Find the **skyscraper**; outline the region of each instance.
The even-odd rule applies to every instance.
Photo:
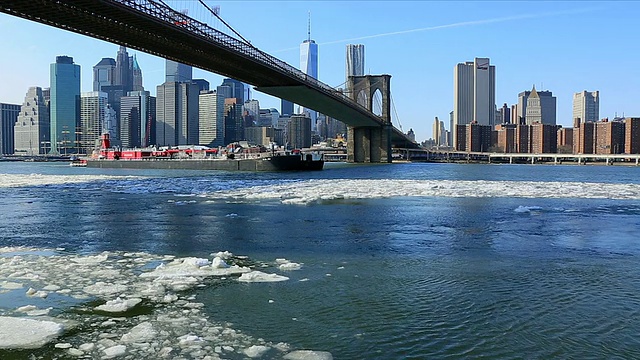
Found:
[[[135,54],[130,59],[131,72],[132,84],[132,91],[144,91],[142,71],[137,61]]]
[[[517,123],[522,124],[530,125],[539,120],[542,124],[556,125],[556,98],[551,91],[536,91],[537,95],[538,95],[541,109],[541,120],[536,117],[529,119],[527,117],[527,108],[528,98],[532,93],[532,91],[524,91],[518,94],[518,103],[516,108],[517,112],[516,115]]]
[[[534,85],[527,99],[526,112],[526,121],[527,125],[530,125],[538,123],[542,123],[542,109],[541,104],[540,97],[537,92]]]
[[[115,79],[114,85],[122,85],[123,89],[123,93],[125,96],[127,92],[132,91],[133,85],[132,67],[128,53],[124,46],[120,46],[119,51],[117,52],[115,72]]]
[[[102,86],[111,86],[116,83],[115,76],[116,63],[115,59],[111,58],[103,58],[100,62],[93,67],[93,91],[102,91]]]
[[[475,58],[473,62],[458,63],[454,69],[454,129],[459,125],[465,125],[475,121],[480,125],[488,125],[493,126],[495,121],[495,66],[490,64],[490,58]],[[457,142],[457,131],[453,131],[454,135],[454,147]]]
[[[590,92],[582,91],[583,92],[574,93],[573,100],[573,120],[578,119],[583,123],[586,122],[594,122],[598,121],[599,117],[599,91]]]
[[[197,84],[190,82],[166,82],[157,87],[156,130],[156,145],[161,146],[193,145],[198,143],[198,120],[199,116],[198,105],[198,101],[199,89]]]
[[[13,154],[15,149],[14,140],[14,126],[17,120],[20,110],[20,105],[12,104],[0,103],[0,154]]]
[[[245,95],[244,84],[237,80],[229,78],[225,78],[220,86],[226,86],[230,88],[230,93],[226,94],[228,98],[236,98],[237,102],[236,103],[240,105],[244,104],[245,100]]]
[[[349,76],[364,76],[364,45],[360,44],[347,44],[346,47],[346,78],[348,79]]]
[[[224,121],[225,99],[224,95],[220,94],[215,91],[207,91],[209,92],[204,92],[199,95],[199,143],[206,146],[215,147],[224,146]]]
[[[55,63],[51,64],[50,69],[50,116],[51,120],[50,125],[51,153],[56,154],[65,154],[73,151],[77,144],[78,139],[76,135],[77,129],[80,123],[80,66],[75,64],[72,57],[64,56],[57,56]]]
[[[310,19],[309,17],[308,36],[306,40],[304,40],[300,46],[300,68],[302,72],[312,78],[317,79],[318,77],[318,46],[315,41],[311,39],[310,30]],[[311,118],[311,122],[312,130],[315,130],[317,115],[314,110],[299,106],[298,114],[305,114]]]
[[[108,96],[105,92],[85,92],[81,94],[80,121],[81,124],[80,145],[84,153],[90,154],[96,146],[96,140],[100,139],[103,132],[103,128],[106,122],[105,121],[108,102]]]
[[[293,113],[294,106],[292,102],[282,99],[281,102],[281,113],[283,116],[286,115],[291,116]]]
[[[311,145],[311,120],[309,117],[301,115],[293,115],[290,119],[287,126],[287,142],[288,148],[292,149],[296,149],[309,148]]]
[[[14,130],[15,148],[16,152],[20,154],[31,155],[46,154],[50,141],[50,127],[49,110],[45,101],[42,88],[38,87],[30,87],[25,96]]]
[[[155,144],[156,103],[156,98],[150,95],[149,91],[133,91],[121,98],[121,112],[120,137],[123,147],[144,147]]]
[[[166,78],[165,82],[184,82],[192,80],[192,68],[191,66],[180,63],[170,60],[166,60]]]

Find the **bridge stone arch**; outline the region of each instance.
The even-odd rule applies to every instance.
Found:
[[[348,126],[347,153],[347,162],[391,162],[391,132],[392,128],[391,117],[391,102],[390,81],[391,75],[379,75],[349,76],[347,84],[348,93],[352,100],[362,105],[369,111],[373,113],[374,109],[374,101],[376,92],[381,93],[381,112],[379,116],[383,121],[383,125],[375,127],[358,127]]]
[[[382,75],[348,76],[348,89],[350,89],[350,96],[354,101],[358,102],[359,94],[363,92],[366,96],[366,105],[362,104],[370,111],[373,112],[373,102],[376,91],[379,91],[382,96],[382,107],[380,117],[387,123],[391,124],[391,100],[390,81],[391,75]]]

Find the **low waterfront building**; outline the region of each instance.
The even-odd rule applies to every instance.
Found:
[[[571,153],[573,150],[573,128],[559,128],[557,134],[557,143],[558,153]]]
[[[531,140],[531,153],[537,154],[546,153],[557,153],[557,133],[559,126],[555,125],[539,123],[535,123],[530,126]]]
[[[629,117],[624,119],[625,129],[625,154],[640,154],[640,118],[633,118]]]
[[[625,129],[624,122],[618,121],[609,121],[607,119],[596,123],[595,140],[595,154],[616,154],[623,153],[625,149],[624,143],[625,141]]]
[[[517,125],[508,123],[496,125],[495,130],[497,134],[497,151],[507,153],[513,153],[517,152],[516,131]]]

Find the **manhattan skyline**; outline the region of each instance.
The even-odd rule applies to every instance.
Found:
[[[447,119],[453,107],[453,66],[476,57],[488,57],[496,68],[496,105],[516,103],[518,94],[536,85],[537,90],[551,90],[557,98],[557,123],[565,127],[572,126],[572,95],[583,90],[600,92],[600,117],[640,116],[636,85],[640,79],[634,58],[639,49],[635,40],[640,31],[633,27],[634,16],[640,8],[640,4],[625,2],[478,2],[396,2],[392,3],[353,1],[345,2],[220,2],[221,16],[254,45],[296,67],[299,62],[299,45],[307,36],[308,12],[313,18],[313,37],[319,48],[319,80],[335,87],[344,87],[345,46],[349,43],[361,43],[366,47],[365,74],[392,74],[391,90],[396,112],[392,121],[406,132],[412,127],[419,142],[430,138],[433,118]],[[81,92],[90,91],[92,87],[92,67],[104,57],[112,57],[119,46],[0,13],[0,30],[8,35],[4,58],[0,60],[0,67],[12,70],[0,72],[0,102],[21,104],[29,86],[49,87],[49,66],[60,55],[71,56],[81,68]],[[164,81],[164,59],[129,48],[129,55],[135,54],[144,74],[144,87],[155,95],[155,87]],[[280,100],[257,92],[252,92],[262,108],[280,108]],[[203,78],[213,83],[220,83],[224,77],[194,68],[194,78]],[[197,2],[168,1],[178,11]],[[263,14],[268,11],[271,15],[267,21]],[[197,18],[196,9],[189,14]]]

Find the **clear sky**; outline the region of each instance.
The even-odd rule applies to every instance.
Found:
[[[600,117],[640,116],[640,28],[637,24],[640,13],[640,2],[605,1],[495,1],[491,2],[385,1],[205,1],[212,7],[218,5],[223,19],[259,48],[299,68],[299,45],[307,36],[307,19],[311,13],[311,36],[319,45],[319,80],[337,88],[345,82],[345,45],[351,43],[365,44],[365,72],[371,74],[390,74],[392,95],[397,115],[392,121],[406,132],[412,127],[419,142],[431,137],[433,120],[436,115],[449,127],[448,116],[453,107],[453,68],[458,63],[472,60],[476,57],[489,57],[496,68],[496,105],[517,103],[517,94],[536,85],[537,90],[550,90],[557,98],[557,120],[560,125],[571,126],[572,94],[579,91],[600,91]],[[49,87],[49,66],[58,54],[71,56],[82,68],[82,91],[92,91],[92,68],[103,57],[116,57],[118,46],[0,13],[0,30],[3,54],[0,58],[0,102],[21,104],[29,86]],[[164,81],[164,59],[129,49],[130,54],[135,53],[143,73],[145,88],[155,95],[156,87]],[[206,13],[196,1],[166,1],[178,10],[189,9],[190,16],[201,17]],[[280,100],[252,91],[262,108],[280,108]],[[221,84],[222,76],[194,69],[194,78],[205,78],[215,86]]]

